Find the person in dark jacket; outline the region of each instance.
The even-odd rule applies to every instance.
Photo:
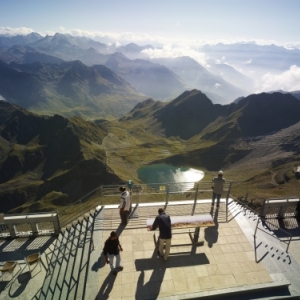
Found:
[[[117,270],[123,270],[123,268],[120,264],[121,260],[120,253],[118,252],[123,251],[123,250],[120,244],[117,233],[113,230],[110,234],[110,236],[106,241],[103,249],[103,253],[105,257],[106,263],[109,264],[112,272],[115,276],[117,274]],[[113,264],[115,256],[116,258],[116,268],[114,268]]]
[[[160,231],[159,238],[159,255],[166,261],[168,258],[170,250],[172,234],[171,225],[171,221],[170,216],[166,214],[162,208],[161,207],[158,211],[159,215],[156,217],[154,222],[152,226],[151,225],[151,230],[156,230],[158,226],[159,228],[159,233]],[[164,249],[164,245],[165,247],[165,252]]]

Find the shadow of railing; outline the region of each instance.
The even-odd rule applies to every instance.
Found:
[[[263,243],[261,243],[257,245],[256,241],[257,237],[257,231],[259,230],[270,236],[275,239],[282,243],[286,244],[286,247],[285,252],[288,254],[285,256],[289,257],[288,252],[290,244],[292,240],[292,234],[273,223],[269,221],[264,218],[258,217],[257,223],[256,226],[254,233],[254,242],[255,260],[257,263],[261,261],[268,253],[268,251],[266,251],[265,255],[263,255],[261,259],[257,259],[257,251],[258,247]],[[274,231],[269,230],[270,227],[275,228],[277,228],[277,232],[281,232],[281,237],[278,237],[275,233],[274,235]],[[264,228],[260,228],[259,225],[260,223],[266,226],[262,227]]]

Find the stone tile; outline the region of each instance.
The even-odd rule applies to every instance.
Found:
[[[199,277],[199,282],[201,291],[210,290],[212,290],[214,287],[210,277],[201,277],[200,279]]]
[[[246,243],[240,243],[241,247],[242,247],[243,251],[252,252],[254,255],[254,249],[252,245],[248,242],[244,242]]]
[[[222,289],[226,287],[225,279],[227,275],[211,275],[210,278],[212,282],[214,289]]]
[[[124,251],[120,253],[122,262],[128,261],[132,262],[133,260],[133,253],[131,252],[126,252]]]
[[[173,280],[169,280],[171,279],[167,280],[164,280],[161,285],[160,290],[162,293],[163,294],[169,295],[170,293],[170,292],[175,290],[175,288]]]
[[[243,270],[240,263],[236,262],[233,262],[229,264],[229,266],[233,274],[239,274],[243,273]]]
[[[171,271],[173,280],[184,279],[186,278],[185,273],[183,268],[179,268],[175,267],[177,268],[171,268]]]
[[[224,255],[222,252],[221,254],[217,253],[215,254],[213,254],[214,260],[215,258],[215,263],[217,264],[226,262],[225,259]]]
[[[261,272],[254,271],[256,272],[249,272],[244,274],[246,275],[248,280],[248,284],[257,284],[261,283],[260,280],[261,280],[259,274]]]
[[[228,244],[236,244],[237,243],[237,239],[236,239],[235,235],[228,235],[230,236],[225,236],[226,240]]]
[[[107,298],[116,299],[122,299],[122,287],[120,286],[116,286],[114,285],[110,293],[108,295],[110,296]],[[101,295],[98,295],[100,296],[96,299],[106,299]]]
[[[250,243],[249,242],[245,235],[243,234],[238,234],[240,235],[236,235],[237,239],[237,240],[240,244],[243,243],[248,243],[246,242]]]
[[[222,253],[232,253],[232,250],[230,245],[228,244],[221,244],[220,247],[222,251]]]
[[[136,292],[136,284],[122,284],[121,294],[122,298],[125,297],[131,297],[133,298]]]
[[[231,268],[230,270],[229,264],[218,264],[219,274],[223,275],[224,274],[230,274],[231,272]]]
[[[232,236],[233,234],[232,229],[230,228],[221,228],[220,231],[221,234],[222,232],[222,235],[227,236]]]
[[[226,275],[223,279],[224,279],[224,282],[225,288],[230,288],[238,286],[238,282],[236,280],[234,275],[230,274]]]
[[[133,252],[133,258],[136,259],[140,259],[145,258],[144,255],[144,251],[142,250],[137,250]]]
[[[214,244],[212,248],[211,249],[211,253],[215,253],[213,254],[217,253],[220,253],[221,255],[222,251],[221,246],[219,245]]]
[[[204,265],[200,265],[198,266],[194,266],[195,272],[197,277],[203,277],[208,276],[208,272],[206,266]]]
[[[206,269],[207,269],[208,276],[210,276],[214,275],[219,274],[219,269],[217,264],[213,264],[215,265],[206,265]]]
[[[226,260],[226,262],[230,264],[231,263],[236,262],[236,257],[234,253],[224,253],[224,256]]]
[[[230,244],[232,251],[232,253],[238,253],[243,252],[243,250],[242,246],[238,243],[233,243],[231,244]]]
[[[238,252],[240,253],[235,253],[237,260],[237,261],[241,263],[249,261],[249,259],[247,255],[243,252]]]
[[[134,261],[122,261],[121,259],[121,263],[124,268],[122,272],[126,273],[135,271],[135,266]]]
[[[120,272],[118,275],[118,276],[121,275],[122,285],[127,284],[132,284],[136,281],[135,280],[134,274],[130,273],[126,273]]]
[[[188,286],[186,280],[182,278],[181,280],[174,280],[174,279],[173,277],[173,281],[175,288],[174,292],[175,291],[177,293],[187,293],[188,291]]]
[[[217,242],[219,245],[227,244],[228,242],[228,237],[232,237],[230,236],[220,236],[219,234]]]
[[[246,273],[234,273],[233,276],[234,276],[236,281],[239,286],[250,285],[249,280],[248,282],[248,277]]]
[[[266,270],[262,270],[258,272],[257,273],[258,278],[259,276],[260,283],[264,283],[273,282],[273,280],[270,275]]]
[[[170,268],[165,269],[165,272],[163,272],[163,276],[162,280],[164,281],[165,280],[172,280],[173,278],[172,273]]]
[[[244,272],[246,273],[251,272],[255,272],[256,270],[256,263],[254,262],[246,261],[240,264],[243,271]]]

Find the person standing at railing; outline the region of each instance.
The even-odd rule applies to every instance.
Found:
[[[127,191],[125,187],[121,186],[119,189],[121,193],[119,209],[120,209],[120,214],[121,222],[123,225],[127,225],[128,221],[128,218],[131,206],[131,197],[129,191]]]
[[[212,209],[214,206],[215,201],[217,198],[217,209],[219,209],[220,203],[220,199],[222,194],[225,181],[226,181],[224,177],[223,179],[223,171],[219,171],[217,177],[213,178],[212,183],[213,181],[213,185],[212,187],[213,191],[212,200]]]
[[[171,242],[172,235],[171,222],[170,216],[166,214],[162,208],[161,207],[158,211],[159,215],[155,218],[154,222],[150,229],[151,230],[156,230],[158,226],[160,232],[159,237],[159,247],[158,254],[166,261],[168,258],[170,250]],[[165,247],[165,252],[164,250]]]
[[[120,251],[124,251],[121,245],[120,244],[117,233],[113,230],[110,234],[110,236],[106,241],[103,249],[103,253],[105,257],[106,263],[111,265],[110,266],[112,274],[116,275],[118,271],[122,271],[123,267],[120,265],[121,259],[120,255]],[[114,269],[114,259],[116,256],[116,266]]]

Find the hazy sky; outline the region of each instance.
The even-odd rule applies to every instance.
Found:
[[[300,0],[137,0],[14,0],[0,0],[0,34],[14,35],[19,34],[27,34],[34,31],[44,35],[52,35],[56,32],[87,36],[104,43],[115,43],[121,46],[133,42],[143,46],[149,44],[160,47],[145,50],[150,58],[161,57],[175,57],[187,55],[195,59],[206,67],[207,57],[200,50],[199,46],[205,44],[245,42],[253,41],[259,44],[276,44],[300,49],[300,27],[299,22]],[[300,66],[289,66],[291,67],[280,74],[266,71],[263,77],[252,74],[257,82],[257,91],[282,89],[287,90],[300,90]],[[224,56],[224,63],[228,63]],[[249,62],[253,58],[249,57]]]
[[[252,40],[262,42],[266,41],[278,44],[284,44],[288,43],[300,45],[300,29],[299,22],[300,0],[178,0],[109,0],[105,1],[99,0],[8,0],[0,0],[0,33],[26,33],[32,31],[38,32],[43,35],[47,33],[52,34],[57,32],[109,36],[121,41],[126,39],[137,42],[156,40],[164,44],[164,40],[179,43],[183,40],[198,40],[210,42],[223,41],[231,42]]]

